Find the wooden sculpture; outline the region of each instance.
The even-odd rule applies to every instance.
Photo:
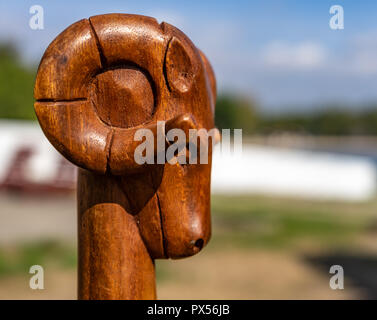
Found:
[[[76,22],[60,34],[48,47],[40,63],[34,90],[36,114],[46,137],[63,156],[79,167],[78,180],[78,299],[152,299],[156,298],[154,262],[157,258],[180,258],[196,254],[210,239],[210,195],[211,149],[210,147],[208,164],[137,164],[134,159],[134,151],[141,141],[134,141],[135,131],[140,128],[150,128],[154,133],[157,129],[157,121],[166,121],[164,131],[174,128],[181,128],[186,131],[190,128],[203,128],[208,130],[214,127],[214,112],[216,89],[214,73],[207,59],[180,30],[166,23],[159,24],[154,18],[124,14],[109,14],[96,16]]]

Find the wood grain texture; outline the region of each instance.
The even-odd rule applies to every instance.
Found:
[[[93,82],[91,99],[98,115],[103,122],[110,126],[125,128],[134,127],[151,120],[154,112],[154,98],[152,86],[147,77],[139,69],[132,67],[126,68],[119,68],[112,70],[111,69],[97,75]],[[137,114],[133,110],[138,110]]]
[[[141,141],[134,141],[135,131],[141,128],[148,128],[154,133],[153,150],[156,158],[158,121],[165,121],[161,129],[164,136],[170,129],[181,128],[187,134],[189,129],[212,129],[214,125],[214,111],[216,96],[216,82],[212,68],[204,54],[178,29],[166,23],[159,24],[154,18],[124,14],[109,14],[92,17],[75,23],[62,32],[48,47],[39,66],[34,93],[36,101],[34,107],[41,126],[47,138],[60,153],[80,168],[78,177],[79,299],[152,299],[156,297],[154,270],[154,260],[160,258],[181,258],[196,254],[208,243],[211,232],[210,207],[210,184],[212,149],[209,145],[208,164],[137,164],[134,159],[134,152]],[[166,148],[171,143],[164,138]]]
[[[130,205],[125,195],[120,189],[115,178],[108,177],[101,175],[96,175],[81,169],[79,173],[78,203],[79,253],[79,299],[155,299],[154,263],[139,233],[137,222],[133,215],[127,213],[127,209]],[[97,186],[93,190],[92,185]]]
[[[34,96],[36,100],[72,100],[84,98],[88,96],[88,83],[91,79],[102,67],[99,54],[94,36],[88,20],[84,19],[75,23],[61,33],[49,46],[43,56],[39,67],[35,85]]]

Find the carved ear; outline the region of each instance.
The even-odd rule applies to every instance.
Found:
[[[203,52],[199,49],[198,49],[202,60],[204,65],[204,67],[208,77],[211,89],[212,96],[213,102],[213,110],[212,110],[214,113],[214,108],[216,103],[216,99],[217,91],[216,80],[214,71],[209,61]]]
[[[182,93],[188,92],[192,85],[194,79],[195,73],[195,69],[193,61],[193,56],[184,47],[180,40],[175,37],[173,37],[168,45],[166,57],[165,62],[165,70],[168,84],[171,90],[176,90]]]

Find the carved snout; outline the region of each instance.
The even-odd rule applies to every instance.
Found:
[[[165,151],[169,144],[166,134],[172,129],[179,129],[186,133],[188,138],[188,133],[190,129],[194,129],[195,125],[192,116],[188,114],[184,114],[175,117],[167,121],[154,121],[139,127],[128,129],[115,129],[114,132],[111,148],[109,154],[109,167],[112,174],[123,174],[136,172],[148,166],[148,163],[142,164],[137,163],[136,154],[137,149],[144,139],[146,145],[142,148],[146,149],[153,150],[154,163],[159,163],[157,158],[158,158],[159,153],[162,153],[163,163],[165,163]],[[145,130],[148,130],[148,135]]]
[[[165,165],[163,178],[157,191],[157,195],[159,200],[163,234],[165,241],[165,253],[168,258],[181,258],[193,255],[199,252],[209,241],[211,234],[210,201],[210,173],[211,169],[210,164],[202,164],[183,166],[178,164],[172,165]],[[211,156],[209,160],[211,163]]]

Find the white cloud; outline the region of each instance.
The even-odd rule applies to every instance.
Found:
[[[377,52],[367,51],[360,51],[356,53],[355,59],[353,65],[353,71],[356,73],[364,75],[369,75],[376,74],[377,72]]]
[[[276,67],[285,69],[302,70],[309,70],[321,67],[325,62],[327,56],[325,48],[320,44],[312,42],[304,42],[296,44],[289,44],[285,42],[273,42],[266,45],[262,51],[262,60],[267,67]]]
[[[377,31],[373,31],[362,34],[355,37],[351,44],[352,51],[350,59],[352,63],[350,65],[352,72],[363,75],[368,75],[377,74]]]

